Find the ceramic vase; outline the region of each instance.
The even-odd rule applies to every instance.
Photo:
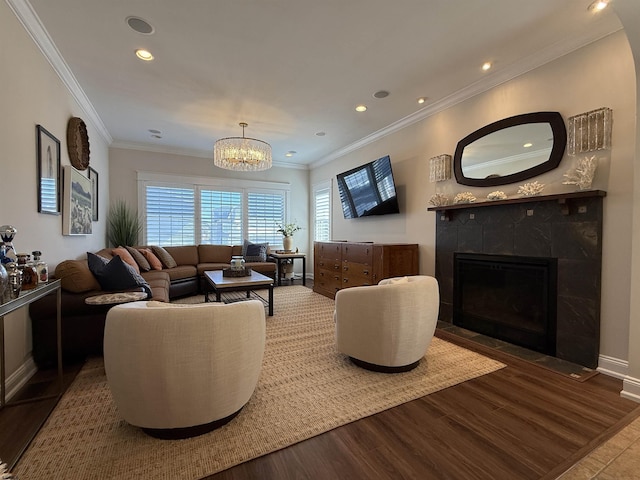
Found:
[[[291,236],[284,236],[283,239],[283,247],[286,252],[291,252],[292,250],[293,241],[293,237]]]

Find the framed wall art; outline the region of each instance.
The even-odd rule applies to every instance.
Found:
[[[99,176],[97,171],[90,166],[88,169],[88,177],[91,183],[92,209],[92,220],[97,223],[98,220],[98,208]]]
[[[92,189],[90,179],[83,175],[77,170],[71,166],[64,166],[64,187],[63,194],[64,198],[63,211],[63,235],[86,235],[92,233]]]
[[[59,215],[61,210],[61,201],[60,197],[61,185],[60,177],[61,169],[61,164],[60,141],[44,128],[40,125],[36,126],[37,177],[38,212],[41,213]]]

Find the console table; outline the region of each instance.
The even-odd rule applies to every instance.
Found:
[[[6,401],[5,355],[4,322],[4,317],[10,313],[18,309],[26,306],[45,296],[55,292],[57,296],[57,309],[56,322],[57,344],[57,363],[58,371],[59,393],[55,395],[42,396],[13,402],[11,404],[18,404],[42,399],[60,397],[63,391],[63,374],[62,355],[61,332],[61,280],[57,279],[44,284],[39,285],[34,289],[21,292],[18,298],[10,300],[0,306],[0,410],[8,405]]]

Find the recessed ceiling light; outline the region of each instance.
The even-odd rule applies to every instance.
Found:
[[[161,134],[162,132],[160,130],[156,129],[149,129],[148,131],[153,134]]]
[[[367,110],[367,106],[361,104],[356,106],[355,109],[358,112],[363,112]]]
[[[390,92],[383,90],[382,90],[375,92],[373,95],[373,97],[380,99],[385,98],[390,95]]]
[[[284,155],[287,157],[291,157],[298,152],[294,151],[289,151]]]
[[[323,131],[318,131],[320,132],[316,132],[315,135],[321,137],[326,135],[327,134]]]
[[[154,33],[154,27],[152,26],[142,18],[134,16],[130,16],[125,19],[130,28],[139,33],[145,35],[150,35]]]
[[[530,143],[526,143],[522,146],[525,148],[529,148],[534,144]]]
[[[487,71],[491,69],[492,67],[492,63],[490,62],[485,62],[482,66],[482,70],[485,71]]]
[[[161,139],[162,137],[162,135],[158,134],[152,134],[151,136],[152,138]]]
[[[420,97],[417,99],[417,103],[420,104],[424,104],[426,102],[427,98],[428,97]]]
[[[154,59],[153,55],[147,50],[143,49],[139,49],[135,52],[137,57],[145,61],[150,61]]]
[[[609,4],[609,0],[597,0],[592,3],[588,6],[588,11],[595,13],[599,12],[605,9]]]

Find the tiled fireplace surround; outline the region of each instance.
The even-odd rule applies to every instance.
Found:
[[[558,258],[556,357],[592,368],[597,367],[600,335],[600,301],[601,279],[603,201],[605,191],[589,191],[442,207],[432,207],[436,212],[436,274],[440,287],[440,321],[453,323],[454,252]]]

